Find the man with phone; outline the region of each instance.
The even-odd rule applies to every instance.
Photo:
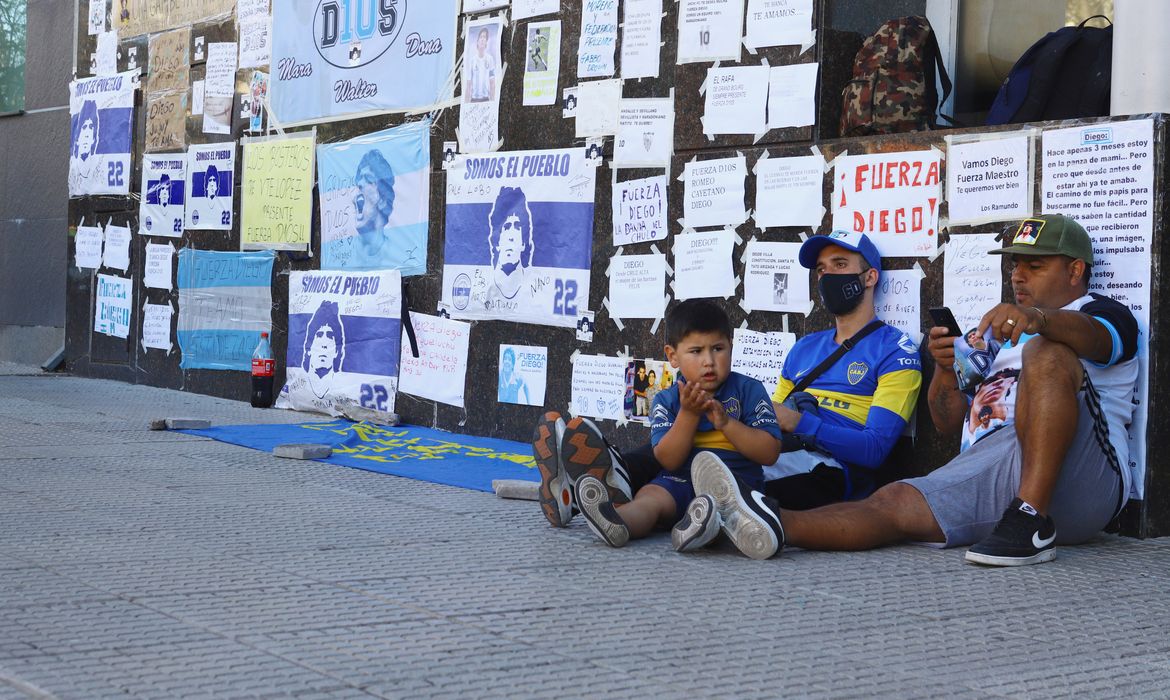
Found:
[[[982,434],[955,458],[927,475],[887,485],[865,500],[831,505],[807,511],[782,510],[780,516],[786,543],[806,549],[861,550],[904,541],[934,542],[949,546],[970,546],[965,559],[978,564],[1008,566],[1046,562],[1055,558],[1055,545],[1080,543],[1094,536],[1115,517],[1127,500],[1130,484],[1126,427],[1131,420],[1138,369],[1136,320],[1128,308],[1114,299],[1087,292],[1093,257],[1092,241],[1079,223],[1061,215],[1046,215],[1022,221],[1008,246],[991,252],[1010,256],[1012,286],[1016,303],[1000,303],[985,313],[975,331],[1004,341],[980,389],[988,388],[980,402],[1005,415],[1002,427]],[[927,392],[932,420],[941,433],[958,433],[972,412],[951,368],[955,361],[953,328],[931,327],[927,347],[937,366]]]

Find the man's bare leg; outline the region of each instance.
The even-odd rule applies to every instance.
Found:
[[[1035,336],[1024,345],[1024,359],[1015,406],[1015,428],[1021,451],[1021,479],[1018,496],[1041,513],[1047,513],[1064,459],[1075,436],[1079,407],[1077,395],[1083,380],[1084,369],[1075,353],[1069,346]]]
[[[945,538],[925,499],[917,489],[905,483],[896,482],[883,487],[863,501],[837,503],[806,511],[780,511],[787,545],[816,550],[864,550],[904,541],[942,542]]]

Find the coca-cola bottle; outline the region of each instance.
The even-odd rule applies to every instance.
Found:
[[[252,386],[251,403],[252,407],[265,408],[271,407],[273,400],[274,360],[268,333],[262,332],[259,342],[252,356],[251,371]]]

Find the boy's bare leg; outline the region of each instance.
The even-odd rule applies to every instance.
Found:
[[[806,549],[821,550],[863,550],[903,541],[942,542],[945,538],[921,492],[907,484],[896,482],[882,488],[863,501],[838,503],[806,511],[781,511],[781,520],[784,530],[786,544]]]
[[[640,489],[633,500],[626,504],[617,506],[616,510],[626,524],[632,539],[645,537],[653,531],[657,524],[673,524],[677,509],[674,499],[668,491],[654,484],[648,484]]]

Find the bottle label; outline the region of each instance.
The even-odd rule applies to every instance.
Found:
[[[252,376],[261,377],[269,377],[274,375],[274,359],[265,359],[253,358],[251,366],[251,372]]]

